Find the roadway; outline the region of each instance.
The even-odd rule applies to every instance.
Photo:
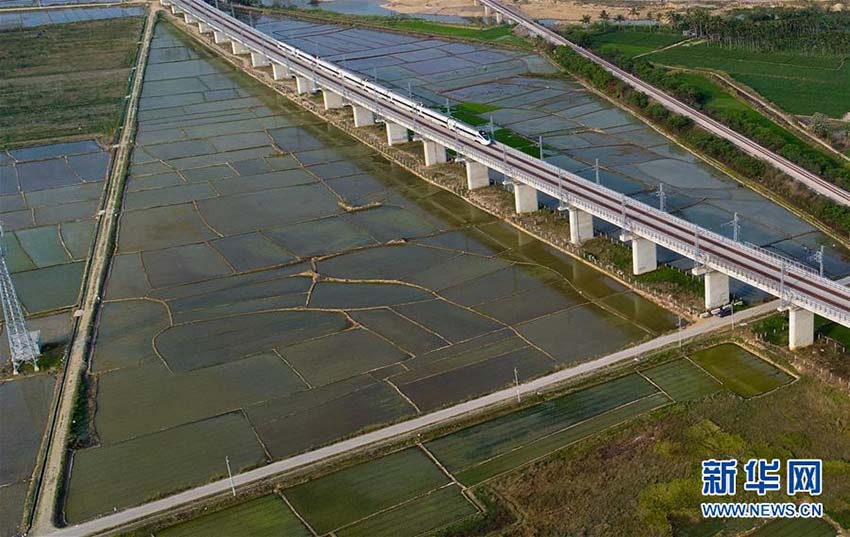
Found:
[[[621,194],[502,144],[482,145],[475,137],[449,125],[449,118],[433,112],[425,116],[407,99],[340,67],[284,44],[199,0],[174,0],[171,5],[276,63],[288,66],[301,76],[312,79],[324,91],[331,91],[343,96],[350,103],[370,109],[388,121],[408,127],[426,139],[433,140],[537,190],[649,240],[672,251],[697,261],[700,266],[719,271],[747,284],[841,324],[850,327],[850,289],[818,275],[812,268],[751,245],[743,244],[627,197]]]
[[[701,127],[708,131],[729,141],[748,154],[765,161],[816,192],[842,205],[850,205],[850,193],[800,166],[769,150],[737,132],[660,90],[584,48],[573,43],[554,31],[538,23],[519,9],[496,0],[479,0],[480,4],[500,12],[512,19],[525,28],[533,35],[538,35],[556,46],[567,46],[581,56],[596,63],[614,76],[657,101],[671,111],[688,117]]]

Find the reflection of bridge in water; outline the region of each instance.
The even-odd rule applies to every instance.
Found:
[[[780,308],[790,312],[790,346],[794,348],[808,346],[814,341],[814,314],[850,327],[850,289],[825,277],[806,265],[751,245],[740,243],[654,208],[500,143],[485,143],[475,129],[437,112],[336,65],[281,42],[219,11],[200,0],[160,0],[191,24],[198,24],[201,34],[212,33],[216,44],[230,43],[234,54],[250,55],[253,67],[270,67],[275,80],[295,77],[298,93],[322,92],[326,109],[352,106],[355,126],[373,125],[377,118],[385,124],[389,144],[406,143],[410,130],[422,138],[426,165],[445,163],[447,148],[464,156],[468,188],[473,189],[488,186],[490,168],[512,179],[516,212],[523,213],[538,210],[538,192],[559,200],[559,209],[569,213],[571,241],[577,244],[593,237],[593,217],[599,218],[623,229],[621,238],[632,245],[633,271],[637,276],[657,269],[656,249],[660,246],[694,260],[694,273],[703,276],[705,284],[705,308],[712,309],[729,303],[729,277],[780,298]]]

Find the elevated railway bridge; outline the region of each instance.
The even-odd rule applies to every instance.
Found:
[[[211,34],[216,44],[231,44],[233,54],[250,55],[253,67],[270,67],[275,80],[295,78],[298,93],[322,92],[325,109],[351,107],[357,128],[384,122],[389,145],[408,142],[410,130],[422,139],[426,165],[445,163],[447,148],[464,157],[469,190],[489,186],[489,169],[501,173],[512,182],[517,213],[538,211],[538,194],[542,193],[558,200],[559,209],[569,214],[571,241],[577,245],[593,237],[594,219],[601,219],[622,229],[622,240],[631,242],[634,274],[649,273],[657,268],[657,246],[694,260],[694,273],[703,276],[705,287],[705,308],[713,309],[729,302],[729,279],[733,278],[779,298],[782,308],[790,313],[790,348],[806,347],[814,342],[814,314],[850,327],[850,288],[821,275],[813,268],[750,244],[738,242],[655,208],[484,136],[474,128],[389,89],[358,74],[280,41],[218,10],[201,0],[161,0],[174,14],[183,16],[187,24],[197,24],[202,34]],[[486,6],[502,5],[492,0],[478,0]],[[502,11],[508,16],[518,17],[511,11]]]

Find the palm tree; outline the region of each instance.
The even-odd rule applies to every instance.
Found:
[[[616,21],[620,29],[622,30],[622,23],[624,22],[625,18],[622,14],[617,14],[615,17],[615,21]]]
[[[629,15],[634,18],[638,18],[638,17],[640,13],[636,6],[632,6],[629,11]]]
[[[591,16],[588,14],[586,14],[581,17],[581,20],[584,26],[586,27],[590,24],[591,20]]]
[[[599,15],[599,19],[606,23],[610,20],[610,16],[606,10],[602,10]]]

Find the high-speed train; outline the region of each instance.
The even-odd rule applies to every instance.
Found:
[[[405,108],[420,117],[425,117],[439,122],[452,131],[462,135],[467,135],[483,145],[488,146],[493,144],[493,140],[486,131],[480,131],[453,118],[429,108],[422,103],[394,93],[379,85],[371,83],[367,78],[340,67],[285,43],[278,42],[277,46],[291,56],[295,56],[306,63],[322,69],[325,73],[332,72],[339,78],[353,84],[376,99],[389,106]]]

